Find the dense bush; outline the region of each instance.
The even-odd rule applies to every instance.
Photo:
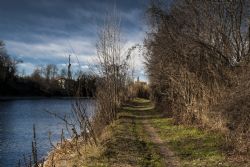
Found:
[[[248,19],[249,17],[249,2],[244,0],[230,1],[195,1],[180,0],[174,2],[169,6],[162,2],[154,2],[149,9],[149,22],[152,28],[145,41],[145,45],[147,49],[146,61],[146,65],[149,76],[153,98],[160,110],[166,110],[167,114],[174,117],[177,123],[182,123],[195,124],[204,127],[211,127],[220,130],[225,133],[238,151],[242,151],[238,146],[237,141],[245,142],[244,151],[249,150],[249,141],[246,139],[249,134],[249,123],[235,123],[237,122],[249,122],[249,108],[242,108],[241,104],[237,110],[234,103],[248,103],[242,99],[237,99],[242,95],[237,89],[241,88],[246,75],[246,71],[250,71],[248,64],[250,56],[250,28]],[[220,104],[221,110],[214,109]],[[229,97],[231,101],[222,101]],[[249,87],[245,87],[249,93]],[[235,127],[231,128],[232,124]]]

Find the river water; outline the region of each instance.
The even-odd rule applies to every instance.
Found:
[[[71,106],[74,101],[73,99],[44,99],[28,100],[14,100],[0,101],[0,167],[11,167],[16,166],[20,158],[23,162],[23,154],[27,155],[31,155],[32,146],[33,126],[34,123],[36,128],[37,142],[39,158],[42,158],[46,156],[48,152],[52,149],[50,144],[48,135],[51,130],[51,136],[52,142],[55,143],[60,140],[61,132],[63,128],[66,134],[67,133],[64,122],[44,111],[48,110],[59,115],[64,116],[65,114],[69,115],[71,111]],[[87,99],[82,99],[82,102],[87,105],[87,110],[89,114],[93,113],[94,109],[94,101]]]

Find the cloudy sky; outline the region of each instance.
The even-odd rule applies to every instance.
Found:
[[[103,22],[105,14],[116,7],[120,14],[122,22],[122,27],[123,41],[126,42],[125,47],[129,47],[142,42],[145,35],[146,27],[145,11],[148,5],[148,0],[0,0],[0,40],[2,40],[6,43],[6,47],[9,54],[24,61],[19,66],[19,71],[23,71],[25,68],[26,74],[30,74],[37,65],[47,64],[51,63],[56,64],[60,67],[63,67],[67,61],[67,57],[70,53],[79,57],[82,69],[87,70],[90,64],[93,64],[93,58],[96,54],[95,46],[97,39],[97,32]],[[136,56],[135,60],[137,69],[137,74],[144,78],[143,73],[142,59],[140,56]],[[77,62],[75,56],[73,56],[73,64]]]

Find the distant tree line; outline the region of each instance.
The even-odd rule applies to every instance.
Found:
[[[79,70],[75,75],[74,79],[68,78],[67,73],[68,73],[67,69],[63,68],[59,71],[59,68],[54,64],[41,65],[36,67],[30,76],[18,75],[17,64],[22,62],[11,57],[6,51],[4,42],[0,41],[0,96],[75,96],[77,91],[81,91],[81,96],[93,97],[96,89],[96,82],[97,76],[93,75],[87,74]]]
[[[17,60],[13,59],[8,55],[6,51],[4,42],[2,41],[0,41],[0,82],[2,83],[6,82],[10,80],[14,80],[16,76],[17,69],[16,66],[18,62]]]
[[[16,82],[17,78],[17,67],[16,65],[20,62],[10,57],[7,53],[6,48],[5,50],[5,45],[3,41],[0,41],[0,91],[2,95],[8,88],[9,88],[11,83]]]

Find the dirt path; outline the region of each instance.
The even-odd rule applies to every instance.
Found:
[[[147,133],[148,133],[151,140],[158,148],[159,152],[164,160],[165,166],[168,167],[178,167],[180,166],[180,162],[178,157],[167,147],[158,135],[155,129],[149,123],[146,119],[142,121],[145,129]]]
[[[56,166],[67,163],[66,166],[113,167],[175,167],[184,166],[188,167],[215,166],[227,167],[238,166],[249,166],[248,162],[244,162],[239,165],[238,162],[231,164],[221,151],[222,145],[221,137],[216,134],[204,131],[191,127],[180,126],[172,124],[172,119],[163,117],[161,112],[156,112],[153,105],[149,100],[141,99],[135,99],[131,102],[124,106],[118,114],[118,119],[109,126],[106,129],[101,140],[101,147],[89,146],[86,151],[86,145],[83,145],[79,148],[82,154],[81,156],[74,150],[58,150],[58,153],[56,161]],[[170,149],[175,148],[173,151]]]

